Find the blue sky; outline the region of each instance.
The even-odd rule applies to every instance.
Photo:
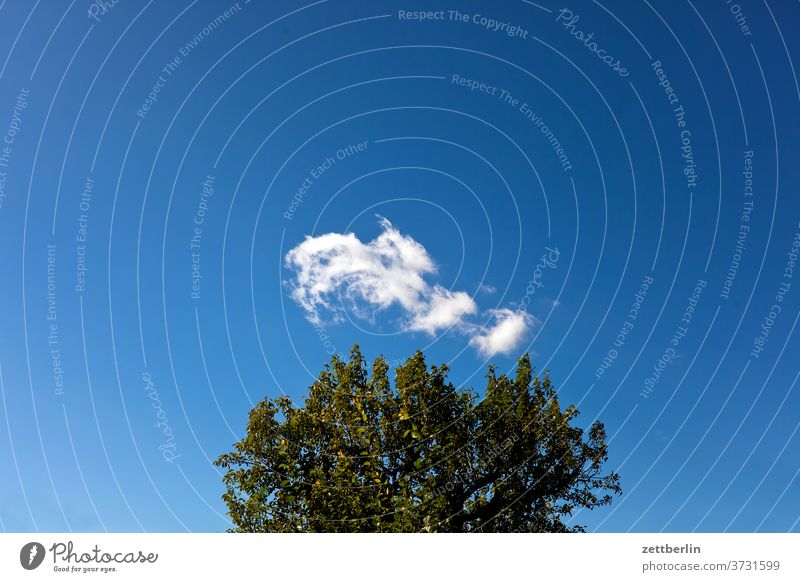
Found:
[[[449,362],[454,382],[481,388],[488,362],[510,371],[517,355],[529,350],[539,370],[549,369],[564,402],[578,404],[583,424],[600,418],[611,437],[609,467],[621,472],[623,493],[611,507],[575,517],[595,531],[798,531],[800,510],[798,414],[799,221],[797,40],[789,32],[800,16],[797,3],[576,2],[566,6],[542,2],[321,2],[165,3],[3,2],[0,9],[0,217],[0,375],[2,379],[0,526],[7,531],[221,531],[227,527],[220,474],[210,463],[242,436],[249,408],[267,395],[300,397],[329,357],[359,343],[367,356],[398,361],[423,348],[431,363]]]

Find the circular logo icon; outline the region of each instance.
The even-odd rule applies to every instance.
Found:
[[[20,552],[20,562],[23,568],[27,570],[32,570],[40,566],[44,559],[46,554],[44,546],[37,542],[29,542],[23,546]]]

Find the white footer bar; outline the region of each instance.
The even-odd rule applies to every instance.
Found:
[[[565,580],[629,580],[716,580],[769,581],[800,580],[800,534],[472,534],[452,535],[414,534],[251,534],[0,534],[0,580],[143,580],[150,581],[183,579],[218,580],[225,582],[248,579],[255,574],[262,580],[424,581],[431,580],[476,581],[556,579]]]

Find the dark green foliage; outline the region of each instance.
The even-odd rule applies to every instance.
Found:
[[[470,389],[457,389],[447,381],[448,366],[428,367],[420,351],[397,369],[392,389],[387,361],[378,357],[369,374],[366,361],[356,345],[348,362],[334,357],[311,387],[304,408],[295,408],[287,397],[261,401],[250,413],[246,437],[215,463],[226,469],[224,498],[236,531],[247,532],[549,532],[582,531],[580,526],[567,527],[563,522],[574,510],[607,505],[620,490],[617,473],[602,474],[607,455],[606,435],[602,423],[596,421],[587,431],[574,425],[578,412],[573,405],[562,411],[548,376],[534,377],[529,356],[519,358],[515,379],[500,375],[490,366],[485,396],[479,401]]]

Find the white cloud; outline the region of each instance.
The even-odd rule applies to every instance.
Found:
[[[423,312],[415,314],[410,323],[410,329],[417,331],[424,331],[432,335],[439,329],[447,328],[459,322],[463,315],[477,313],[477,306],[470,296],[464,292],[452,292],[436,284],[431,290],[427,305]]]
[[[482,356],[492,356],[496,354],[508,354],[517,349],[524,339],[526,333],[535,320],[531,315],[523,311],[517,311],[505,308],[492,310],[491,314],[494,319],[494,326],[481,328],[469,342],[473,347],[477,348]]]
[[[484,355],[504,354],[514,351],[535,319],[528,314],[505,309],[497,309],[490,312],[495,321],[493,327],[481,328],[466,321],[464,317],[478,314],[478,308],[471,296],[463,291],[451,291],[438,284],[429,283],[424,277],[436,275],[436,265],[424,247],[410,236],[403,236],[386,218],[380,218],[381,234],[371,242],[364,243],[353,234],[328,233],[314,237],[309,236],[286,254],[285,266],[295,272],[290,296],[303,308],[310,322],[320,323],[323,311],[337,321],[344,320],[345,310],[363,319],[372,319],[375,313],[397,306],[402,309],[406,329],[434,335],[441,330],[452,328],[458,332],[473,335],[470,343]]]
[[[436,266],[424,247],[412,238],[401,234],[388,220],[381,218],[380,225],[383,231],[376,239],[365,244],[352,233],[344,234],[331,233],[313,237],[309,236],[286,255],[286,266],[295,271],[296,275],[291,296],[305,310],[311,322],[319,322],[322,308],[331,313],[335,319],[341,319],[345,308],[367,319],[372,311],[384,310],[398,304],[407,315],[409,329],[433,334],[458,322],[462,315],[475,313],[478,307],[467,293],[450,291],[438,285],[430,285],[423,276],[436,273]]]

